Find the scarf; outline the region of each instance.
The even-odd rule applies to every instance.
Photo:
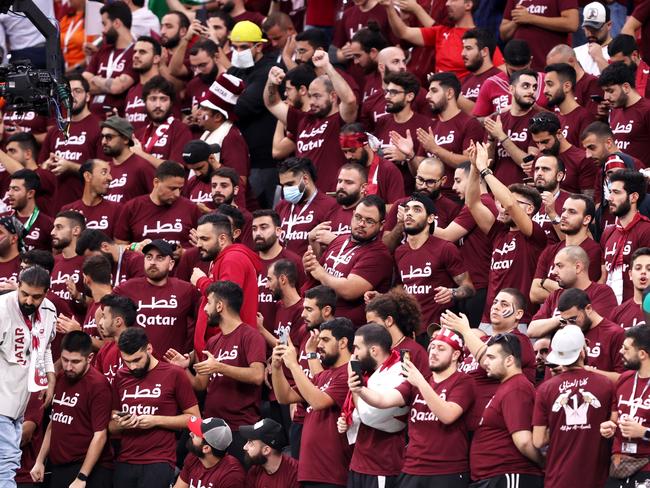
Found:
[[[612,260],[612,269],[622,267],[623,263],[623,251],[624,245],[631,231],[643,218],[641,214],[637,210],[632,220],[627,226],[623,227],[620,223],[620,221],[618,217],[615,224],[616,230],[621,234],[616,244],[616,250]]]

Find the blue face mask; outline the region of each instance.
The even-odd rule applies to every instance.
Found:
[[[296,204],[300,202],[305,192],[305,186],[300,184],[293,186],[283,186],[283,193],[284,199],[293,204]],[[302,190],[300,189],[302,185]]]

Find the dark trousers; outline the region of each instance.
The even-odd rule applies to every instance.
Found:
[[[142,464],[116,463],[113,481],[115,487],[124,488],[169,488],[169,485],[173,482],[174,468],[167,463]]]
[[[303,425],[302,423],[292,423],[290,427],[290,433],[289,438],[291,450],[291,456],[296,459],[299,459],[299,456],[301,444],[301,440]]]
[[[463,473],[444,475],[435,475],[427,476],[402,473],[397,480],[397,488],[467,488],[470,480],[469,473]]]
[[[300,484],[301,488],[345,488],[345,486],[343,485],[339,485],[326,483],[308,482],[301,482]]]
[[[70,484],[74,481],[82,466],[82,462],[62,465],[51,465],[51,475],[50,488],[68,488]],[[112,488],[113,475],[113,471],[101,466],[95,466],[89,476],[86,485],[87,488]]]
[[[396,488],[398,476],[382,476],[365,474],[349,471],[347,488]]]
[[[237,458],[245,469],[247,468],[244,462],[244,452],[243,448],[247,441],[247,440],[240,435],[238,431],[232,431],[232,441],[230,445],[227,450],[227,453]]]
[[[40,45],[17,50],[8,51],[11,56],[11,61],[15,63],[17,61],[30,59],[33,68],[39,69],[46,69],[46,57],[45,44]]]
[[[472,328],[477,328],[481,322],[482,315],[485,308],[486,297],[487,293],[487,288],[483,288],[481,289],[476,289],[475,295],[460,302],[458,306],[459,310],[467,316]]]
[[[510,473],[475,482],[469,485],[470,488],[543,488],[544,477],[526,474]]]

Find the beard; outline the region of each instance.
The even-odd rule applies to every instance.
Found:
[[[431,111],[432,115],[438,115],[444,111],[447,107],[447,105],[446,101],[444,101],[440,104],[429,104]]]
[[[119,38],[119,34],[115,28],[111,27],[104,35],[104,39],[106,43],[106,44],[114,46]]]
[[[210,327],[217,327],[220,325],[221,319],[222,317],[220,312],[215,312],[207,316],[207,326]]]
[[[358,201],[360,197],[360,190],[353,193],[347,193],[343,190],[338,190],[336,193],[336,200],[339,205],[343,206],[348,207],[352,205]]]
[[[593,323],[591,319],[585,315],[583,323],[580,327],[584,334],[586,334],[591,328]]]
[[[32,315],[36,312],[38,308],[36,305],[32,304],[27,304],[19,303],[19,308],[21,312],[23,315],[28,316]]]
[[[555,138],[555,141],[551,147],[546,149],[542,150],[542,153],[546,155],[551,155],[556,157],[559,155],[560,149],[560,143],[559,139]]]
[[[148,64],[142,64],[141,66],[137,67],[133,66],[133,69],[136,73],[141,74],[148,72],[152,67],[153,66],[153,62],[152,62]]]
[[[449,360],[449,361],[445,363],[441,363],[437,365],[433,366],[430,365],[430,370],[435,373],[439,373],[444,371],[449,368],[451,364],[451,360]]]
[[[146,275],[151,281],[158,282],[160,282],[166,278],[167,278],[168,274],[165,270],[161,270],[157,268],[148,268],[144,270]]]
[[[230,0],[221,5],[223,6],[219,9],[225,13],[229,14],[233,11],[235,6],[233,1],[231,0]]]
[[[200,447],[195,446],[193,442],[191,437],[187,439],[186,446],[185,446],[188,452],[192,453],[194,455],[198,458],[201,459],[205,457],[205,454],[202,449],[203,446],[198,446]]]
[[[324,367],[327,368],[334,366],[339,359],[341,354],[337,351],[336,353],[329,355],[321,354],[321,362]]]
[[[111,157],[115,157],[119,156],[122,152],[122,150],[118,148],[104,145],[105,146],[102,146],[103,153],[107,156]]]
[[[211,85],[215,80],[218,74],[218,68],[215,63],[212,69],[209,73],[205,74],[200,74],[198,75],[202,82],[207,85]]]
[[[166,48],[171,49],[173,49],[177,47],[180,42],[180,36],[178,33],[172,37],[164,39],[161,39],[161,45]]]
[[[83,112],[87,105],[85,98],[83,101],[77,104],[73,104],[73,105],[70,111],[72,116],[74,116],[78,115]]]
[[[244,454],[244,464],[249,467],[259,465],[264,465],[268,461],[268,457],[260,453],[254,456],[250,456],[246,451]]]
[[[628,370],[638,371],[640,369],[641,363],[641,362],[638,357],[628,360],[623,359],[624,367]]]
[[[580,226],[563,228],[561,225],[560,228],[565,235],[574,236],[572,235],[577,235],[582,228],[582,225],[578,225]]]
[[[423,222],[414,224],[414,226],[410,227],[404,227],[404,231],[406,234],[411,236],[415,235],[419,235],[424,229],[428,227],[428,224],[425,219]]]
[[[199,251],[201,260],[207,262],[213,261],[219,254],[221,250],[217,245],[215,248],[209,249],[204,251],[202,250]]]
[[[57,250],[61,250],[68,246],[71,242],[71,238],[61,238],[59,239],[53,239],[52,242],[52,247]]]
[[[272,297],[274,301],[278,301],[282,300],[283,296],[282,290],[279,287],[271,291],[272,293]]]
[[[147,114],[149,118],[152,122],[160,124],[161,123],[167,120],[171,112],[171,106],[170,109],[165,112],[162,113],[162,115],[155,115],[147,110]]]
[[[374,359],[368,354],[368,355],[362,358],[359,358],[359,362],[362,370],[365,372],[370,374],[376,370],[378,365],[376,360]]]
[[[85,374],[87,370],[84,370],[84,371],[80,373],[65,371],[64,373],[67,381],[70,383],[74,384],[78,382]]]
[[[361,156],[357,159],[350,159],[349,162],[358,164],[364,167],[367,167],[368,159],[369,161],[369,156],[365,148],[362,152]]]
[[[530,101],[526,100],[515,93],[514,98],[514,99],[518,105],[519,105],[522,110],[527,110],[531,108],[535,103],[535,100]]]
[[[312,112],[317,118],[324,118],[328,116],[332,108],[332,102],[328,101],[325,106],[319,110]]]
[[[612,210],[612,214],[617,217],[622,217],[626,215],[630,212],[631,208],[631,205],[629,199],[619,205],[613,212]]]
[[[351,237],[357,242],[361,244],[363,244],[371,242],[376,238],[377,234],[378,233],[375,233],[371,235],[365,236],[361,236],[353,231],[351,233]]]
[[[218,206],[222,204],[226,204],[231,205],[233,201],[235,196],[234,192],[227,196],[219,193],[212,195],[213,201],[217,206]]]
[[[564,102],[566,98],[566,96],[564,92],[560,91],[553,97],[548,99],[548,106],[550,107],[554,107],[558,106]]]
[[[435,203],[435,201],[439,198],[441,190],[438,188],[439,189],[432,190],[428,190],[424,189],[420,190],[416,190],[416,193],[425,196],[429,198]]]
[[[255,250],[261,252],[266,252],[274,246],[277,241],[277,236],[274,234],[273,236],[267,239],[260,238],[255,240],[254,243]]]
[[[151,357],[148,353],[147,355],[147,359],[145,363],[144,367],[130,370],[130,373],[135,377],[140,379],[145,377],[148,373],[151,361]]]
[[[400,113],[406,106],[406,102],[404,101],[400,101],[402,102],[397,102],[393,103],[390,105],[386,104],[386,112],[389,113]]]
[[[546,182],[542,184],[536,184],[536,186],[535,187],[540,194],[544,192],[545,191],[551,191],[555,189],[556,187],[556,183],[554,182],[546,183]]]
[[[473,73],[477,71],[483,66],[483,62],[482,58],[479,57],[473,61],[471,61],[467,64],[465,64],[465,68],[470,72]]]

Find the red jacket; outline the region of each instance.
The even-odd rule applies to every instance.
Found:
[[[197,358],[202,359],[207,340],[218,332],[217,328],[207,329],[207,316],[204,310],[207,300],[206,291],[211,283],[219,281],[231,281],[239,285],[243,291],[243,302],[240,313],[242,322],[256,328],[258,305],[258,289],[257,274],[262,268],[261,262],[258,255],[243,244],[231,244],[219,253],[211,265],[210,276],[199,279],[196,285],[201,293],[201,302],[195,330],[194,347]]]

